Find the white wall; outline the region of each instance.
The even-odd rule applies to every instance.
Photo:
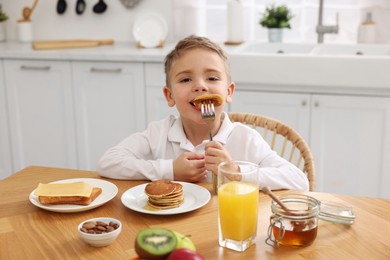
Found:
[[[390,43],[390,0],[324,0],[323,24],[328,25],[334,25],[336,22],[336,13],[339,13],[339,34],[325,34],[325,43],[357,43],[358,28],[364,19],[367,12],[372,12],[373,18],[377,25],[377,43]],[[268,30],[260,26],[258,23],[265,9],[270,3],[281,4],[286,4],[291,10],[294,17],[291,21],[292,28],[284,30],[283,42],[317,42],[317,36],[315,29],[318,22],[319,0],[242,0],[244,7],[244,23],[245,39],[250,40],[267,41],[267,36]],[[227,0],[207,0],[207,35],[221,41],[225,40],[227,36],[226,29],[226,4]]]
[[[227,0],[142,0],[132,9],[128,9],[118,0],[105,0],[108,6],[108,10],[100,15],[93,13],[92,8],[99,0],[85,0],[87,7],[85,13],[78,16],[75,11],[76,0],[65,0],[69,7],[64,15],[56,14],[56,7],[58,0],[40,0],[32,16],[34,35],[35,40],[51,39],[100,38],[112,38],[118,41],[133,41],[132,28],[135,17],[139,13],[149,11],[158,12],[166,19],[169,29],[167,41],[174,41],[178,39],[175,35],[183,35],[182,31],[175,34],[174,30],[181,26],[188,29],[188,22],[192,22],[191,13],[187,10],[184,15],[175,15],[174,5],[192,5],[204,12],[199,17],[205,17],[206,22],[201,22],[206,36],[214,40],[222,42],[226,40],[227,29],[226,4]],[[339,12],[340,22],[340,34],[326,34],[325,43],[356,43],[358,27],[362,21],[367,11],[371,11],[378,27],[378,43],[390,43],[390,0],[324,0],[324,23],[329,24],[335,23],[336,12]],[[284,3],[291,7],[294,17],[291,30],[285,30],[284,42],[316,42],[317,38],[315,27],[317,23],[319,0],[242,0],[246,8],[245,28],[246,40],[252,40],[267,41],[267,30],[258,25],[258,20],[266,4],[274,1],[279,4]],[[22,9],[26,6],[32,7],[33,0],[0,0],[4,10],[8,13],[11,18],[7,23],[7,40],[17,40],[16,21],[22,17]],[[174,23],[174,17],[179,17],[189,20]]]
[[[104,38],[112,38],[118,41],[134,41],[132,33],[132,28],[135,17],[139,12],[151,11],[159,13],[165,17],[170,28],[172,28],[172,0],[142,0],[132,9],[128,9],[122,4],[120,0],[104,0],[108,7],[107,11],[102,14],[95,14],[92,10],[98,0],[85,0],[87,6],[85,12],[81,15],[76,15],[75,8],[77,0],[65,0],[67,3],[67,9],[65,13],[61,15],[56,13],[57,0],[39,0],[38,4],[32,15],[33,28],[35,40],[60,39],[73,39],[80,38],[84,39],[89,38],[93,39]],[[22,11],[25,6],[31,7],[34,1],[32,0],[0,0],[4,10],[11,17],[7,22],[7,40],[17,40],[17,20],[22,19]],[[172,40],[173,36],[173,30],[169,29],[168,40]]]

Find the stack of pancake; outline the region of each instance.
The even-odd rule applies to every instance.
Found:
[[[148,205],[154,208],[159,209],[166,209],[178,207],[184,202],[183,187],[180,183],[172,182],[168,180],[163,179],[159,180],[153,181],[147,185],[146,184],[145,191],[146,195],[149,197],[148,201]]]

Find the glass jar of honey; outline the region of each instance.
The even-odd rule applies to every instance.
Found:
[[[312,197],[299,194],[291,194],[285,195],[279,197],[288,210],[288,212],[282,208],[274,201],[271,202],[271,206],[272,214],[270,218],[270,224],[268,230],[268,236],[266,243],[274,247],[278,247],[281,245],[295,247],[301,247],[309,245],[314,241],[317,235],[318,220],[320,209],[320,201]]]

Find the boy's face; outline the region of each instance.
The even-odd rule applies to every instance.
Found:
[[[216,53],[202,48],[196,48],[187,51],[174,61],[169,74],[170,86],[164,87],[164,94],[170,107],[176,106],[183,120],[189,120],[204,124],[201,118],[199,109],[191,104],[192,99],[204,94],[218,94],[222,96],[224,102],[221,106],[215,107],[216,116],[219,116],[223,110],[224,104],[232,102],[232,95],[234,91],[234,83],[228,81],[226,69],[224,62]]]

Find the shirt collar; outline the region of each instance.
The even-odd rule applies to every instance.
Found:
[[[184,132],[182,121],[180,117],[179,117],[174,120],[174,121],[168,133],[168,140],[172,142],[176,142],[181,144],[179,145],[184,148],[184,147],[188,147],[188,145],[192,143],[188,140]],[[221,115],[222,119],[222,123],[220,128],[218,132],[213,138],[214,140],[219,142],[223,144],[226,144],[228,137],[232,131],[233,129],[233,124],[230,120],[228,115],[225,111]]]
[[[181,143],[186,141],[187,139],[185,134],[184,131],[181,118],[179,117],[177,117],[173,122],[173,123],[168,133],[168,140],[172,142],[177,142]]]

